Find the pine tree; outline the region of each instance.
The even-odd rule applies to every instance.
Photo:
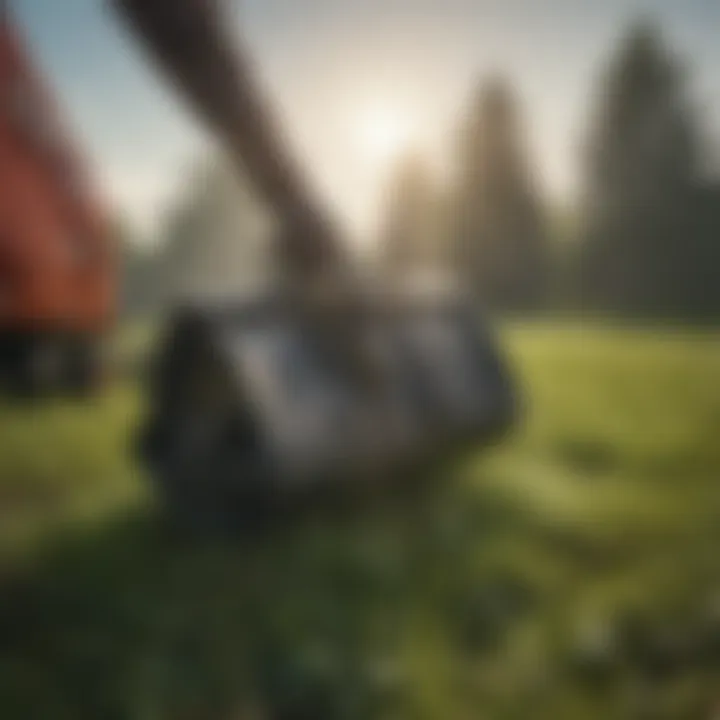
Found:
[[[636,24],[622,43],[602,84],[589,146],[585,206],[585,236],[581,252],[580,287],[587,305],[600,309],[627,313],[671,315],[692,312],[701,300],[696,288],[706,240],[698,229],[698,209],[701,202],[698,169],[701,145],[687,96],[684,73],[654,25],[644,22]]]
[[[493,307],[504,310],[529,309],[537,307],[542,300],[546,278],[546,251],[543,213],[524,144],[518,105],[514,92],[505,80],[496,76],[483,84],[462,128],[457,150],[458,154],[456,185],[452,204],[454,217],[453,240],[456,266],[482,300]]]
[[[164,280],[170,299],[232,296],[271,274],[270,239],[272,225],[269,215],[256,200],[247,184],[230,165],[214,158],[200,163],[190,175],[188,186],[169,219],[166,231],[166,239],[162,260]]]
[[[385,269],[392,275],[405,274],[412,271],[434,269],[438,263],[438,238],[437,215],[439,198],[430,173],[422,158],[416,154],[410,154],[400,159],[393,171],[387,193],[387,202],[380,235],[379,248]]]

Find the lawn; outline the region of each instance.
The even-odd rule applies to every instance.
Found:
[[[158,520],[153,501],[132,458],[132,433],[142,412],[142,393],[129,382],[117,384],[105,397],[87,404],[0,411],[0,719],[232,720],[270,718],[504,719],[711,718],[720,707],[720,448],[720,335],[536,324],[505,330],[505,343],[525,393],[523,426],[503,445],[450,466],[420,493],[349,515],[318,512],[255,539],[191,541],[169,534]]]

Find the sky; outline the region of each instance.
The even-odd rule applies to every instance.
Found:
[[[709,125],[720,127],[720,0],[289,0],[222,0],[231,7],[231,17],[256,62],[260,79],[268,88],[296,150],[310,170],[315,184],[356,238],[372,235],[393,157],[408,149],[424,153],[441,176],[447,169],[453,131],[480,80],[491,73],[502,73],[514,84],[523,107],[533,165],[552,202],[569,202],[579,183],[578,157],[598,78],[614,47],[634,18],[647,13],[657,18],[672,45],[692,71],[694,97]],[[212,141],[169,88],[154,74],[103,0],[9,0],[40,65],[48,77],[109,201],[147,239],[157,234],[163,218],[188,179],[189,167],[212,148]]]

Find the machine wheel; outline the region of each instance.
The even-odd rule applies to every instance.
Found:
[[[3,384],[6,391],[12,396],[20,398],[41,398],[55,393],[61,388],[64,362],[64,347],[60,337],[49,333],[16,333],[2,337],[2,364]]]
[[[102,362],[100,341],[94,337],[80,337],[48,332],[10,332],[0,334],[0,384],[4,392],[19,399],[39,399],[60,395],[87,396],[96,390],[101,379]]]
[[[94,337],[82,337],[69,340],[66,349],[65,367],[64,390],[77,397],[86,397],[91,395],[97,390],[102,378],[102,350],[100,340]]]

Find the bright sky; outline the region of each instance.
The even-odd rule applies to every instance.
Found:
[[[618,37],[639,12],[650,9],[661,21],[672,44],[692,62],[697,95],[720,128],[720,0],[243,0],[236,0],[239,29],[252,50],[262,76],[277,99],[299,153],[311,164],[316,182],[357,234],[367,233],[374,223],[379,198],[393,155],[408,143],[424,151],[441,166],[450,134],[477,78],[496,69],[511,77],[529,114],[530,143],[539,172],[554,198],[571,195],[577,178],[577,158],[593,82]],[[209,141],[175,97],[148,68],[102,0],[10,0],[14,8],[112,200],[137,225],[152,231],[177,189],[185,168]]]

